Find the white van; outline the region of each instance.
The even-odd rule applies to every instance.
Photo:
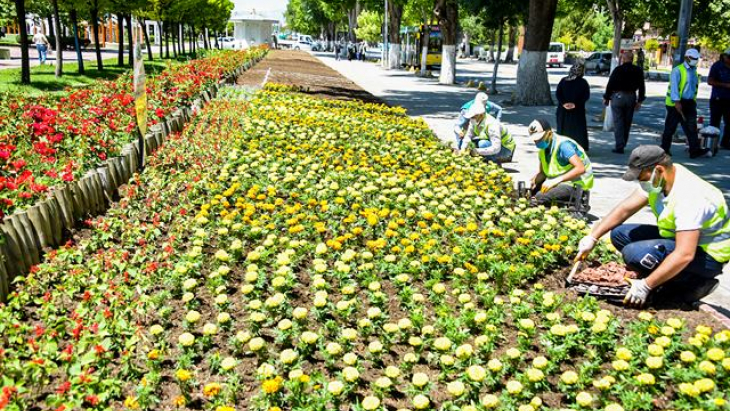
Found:
[[[561,68],[565,61],[565,44],[558,42],[551,42],[548,49],[546,63],[550,67],[556,66]]]

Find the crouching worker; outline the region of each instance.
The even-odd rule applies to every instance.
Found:
[[[528,132],[530,137],[538,149],[540,168],[538,172],[531,181],[531,189],[534,194],[537,204],[554,205],[567,205],[571,200],[580,197],[582,193],[592,189],[594,180],[591,162],[584,150],[573,140],[567,137],[559,135],[553,132],[549,123],[542,118],[534,121],[529,125]]]
[[[475,98],[467,102],[461,107],[458,119],[454,127],[456,145],[455,146],[458,151],[469,126],[473,121],[473,116],[477,112],[486,113],[500,120],[502,113],[502,107],[488,100],[488,95],[483,92],[478,92]]]
[[[495,118],[488,114],[486,114],[481,122],[470,125],[465,135],[461,145],[460,151],[464,151],[470,149],[470,143],[474,142],[474,147],[471,152],[480,156],[486,161],[492,161],[499,164],[512,161],[516,145],[512,136],[507,127],[503,125]]]
[[[629,181],[638,181],[639,187],[628,198],[617,205],[579,244],[578,258],[585,258],[602,236],[610,231],[612,244],[621,252],[628,267],[638,272],[643,278],[631,281],[631,287],[625,299],[626,305],[643,306],[651,294],[653,303],[669,301],[689,303],[697,301],[712,292],[719,282],[714,278],[721,274],[723,267],[730,259],[730,214],[722,192],[681,165],[673,164],[670,156],[659,146],[645,145],[635,148],[629,158],[628,169],[622,179]],[[633,224],[623,223],[647,204],[657,219],[657,225]]]

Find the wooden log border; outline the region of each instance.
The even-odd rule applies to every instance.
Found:
[[[33,266],[41,262],[45,251],[59,247],[66,241],[68,233],[85,219],[105,213],[113,201],[119,198],[119,187],[126,184],[137,171],[139,164],[138,156],[139,150],[138,141],[128,143],[122,148],[119,156],[108,159],[98,167],[88,171],[78,180],[53,187],[49,192],[47,198],[25,209],[19,210],[4,218],[0,224],[0,302],[5,302],[12,291],[12,284],[15,278],[27,274]],[[145,138],[145,154],[150,155],[162,146],[168,135],[173,132],[180,132],[193,115],[217,96],[219,87],[224,84],[235,84],[236,78],[252,67],[266,56],[265,52],[262,56],[245,62],[242,66],[226,74],[219,82],[200,92],[189,107],[182,107],[151,127]]]

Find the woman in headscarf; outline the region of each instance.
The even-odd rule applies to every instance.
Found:
[[[557,86],[556,95],[558,102],[556,117],[557,117],[557,133],[569,137],[576,141],[585,151],[589,151],[589,144],[587,128],[585,106],[590,97],[590,88],[588,83],[583,77],[585,68],[583,60],[578,60],[570,69],[568,76],[564,77]]]

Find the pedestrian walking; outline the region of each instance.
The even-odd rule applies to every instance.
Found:
[[[50,43],[44,34],[42,34],[40,30],[36,29],[36,31],[33,37],[33,41],[36,48],[38,52],[38,57],[41,65],[45,64],[47,56],[48,47]]]
[[[633,53],[628,51],[621,55],[621,65],[615,68],[610,77],[603,97],[605,106],[610,106],[613,119],[615,144],[614,153],[623,154],[629,139],[630,131],[635,110],[639,110],[646,97],[644,75],[642,68],[633,64]]]
[[[710,100],[710,125],[719,129],[721,121],[724,122],[724,128],[720,145],[722,149],[730,149],[730,47],[720,55],[720,60],[714,63],[711,67],[708,79],[708,84],[713,87]]]
[[[699,52],[693,48],[686,50],[684,62],[673,68],[670,77],[670,81],[666,95],[665,103],[667,112],[661,146],[667,154],[671,155],[670,150],[673,136],[680,123],[688,141],[690,158],[696,158],[706,156],[711,150],[700,148],[698,136],[697,121],[697,106],[696,101],[699,84],[699,76],[697,72],[697,67],[700,57]]]
[[[341,47],[339,42],[335,42],[334,49],[336,61],[339,61],[340,59]]]
[[[589,151],[589,141],[588,137],[585,106],[590,97],[590,88],[588,82],[583,78],[585,67],[583,60],[579,60],[569,69],[569,74],[560,81],[557,87],[556,94],[558,105],[556,113],[557,121],[557,133],[571,138],[577,142],[585,151]]]

